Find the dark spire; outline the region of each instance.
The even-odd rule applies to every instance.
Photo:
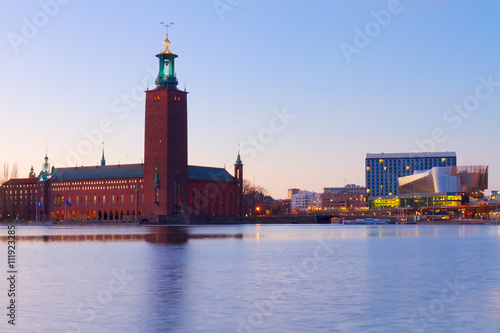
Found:
[[[105,166],[106,165],[104,153],[104,141],[103,144],[102,153],[101,166]]]

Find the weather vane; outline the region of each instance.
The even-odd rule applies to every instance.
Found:
[[[164,22],[160,22],[160,24],[166,27],[166,32],[168,36],[168,27],[174,24],[172,21],[170,24],[165,24]]]
[[[168,38],[168,27],[174,24],[172,21],[170,24],[165,24],[164,22],[160,22],[161,25],[165,26],[166,30],[166,38],[164,42],[163,43],[165,46],[165,50],[161,53],[172,53],[169,49],[169,45],[171,44]]]

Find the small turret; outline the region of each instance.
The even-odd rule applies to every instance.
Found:
[[[241,182],[243,181],[243,164],[240,156],[240,152],[238,149],[238,153],[236,161],[234,165],[235,169],[234,177]]]
[[[49,174],[50,172],[50,165],[48,161],[49,159],[47,155],[47,151],[46,150],[46,155],[44,159],[44,162],[42,168],[42,173]]]
[[[33,167],[32,165],[30,170],[29,177],[30,178],[36,178],[36,175]]]
[[[240,152],[238,151],[237,159],[235,163],[235,165],[242,165],[242,162],[240,156]]]

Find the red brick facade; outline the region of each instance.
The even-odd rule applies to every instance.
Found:
[[[187,148],[187,105],[186,101],[187,93],[182,91],[167,88],[163,89],[157,89],[146,92],[144,178],[145,191],[144,191],[146,206],[144,210],[150,214],[159,215],[168,215],[181,212],[183,204],[187,204],[188,193]]]
[[[144,178],[124,178],[102,179],[72,180],[61,181],[55,180],[39,181],[39,178],[11,179],[0,188],[0,219],[10,220],[18,217],[22,220],[51,220],[82,221],[101,220],[105,221],[120,220],[135,220],[136,214],[139,219],[151,219],[151,214],[146,209],[152,205],[147,203],[144,188]],[[221,181],[190,179],[188,183],[188,207],[182,207],[187,214],[211,216],[241,216],[241,182],[234,181]],[[54,171],[55,179],[58,173],[72,169],[78,174],[79,168],[65,168]],[[98,170],[105,168],[119,168],[118,166],[98,167],[84,167]],[[210,168],[205,169],[222,171],[224,169]],[[127,168],[124,164],[121,168]]]

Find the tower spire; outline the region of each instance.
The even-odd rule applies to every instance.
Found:
[[[47,148],[46,151],[46,155],[44,159],[43,167],[42,168],[42,172],[47,174],[50,173],[50,166],[48,161],[49,159],[48,160]]]
[[[240,155],[240,151],[238,150],[237,160],[236,160],[235,164],[238,165],[242,165],[242,163]]]
[[[240,144],[238,144],[238,150],[237,161],[236,159],[235,165],[242,165],[242,163],[240,155]]]
[[[104,142],[102,142],[103,147],[102,148],[102,153],[101,166],[105,166],[106,164],[104,153]]]
[[[165,47],[164,51],[156,55],[159,59],[159,72],[156,81],[157,89],[163,89],[167,88],[172,89],[177,89],[177,85],[178,83],[175,72],[174,59],[178,56],[170,51],[169,47],[171,44],[168,37],[168,26],[175,24],[172,22],[169,24],[164,24],[162,21],[161,24],[165,26],[167,30],[166,34],[166,38],[163,43]],[[168,73],[166,73],[166,67],[168,67]]]
[[[169,24],[164,24],[163,22],[159,23],[163,25],[166,27],[166,38],[164,42],[163,43],[165,47],[165,50],[161,53],[166,53],[172,54],[174,53],[169,50],[169,47],[171,43],[168,38],[168,28],[169,26],[175,24],[172,22]]]

